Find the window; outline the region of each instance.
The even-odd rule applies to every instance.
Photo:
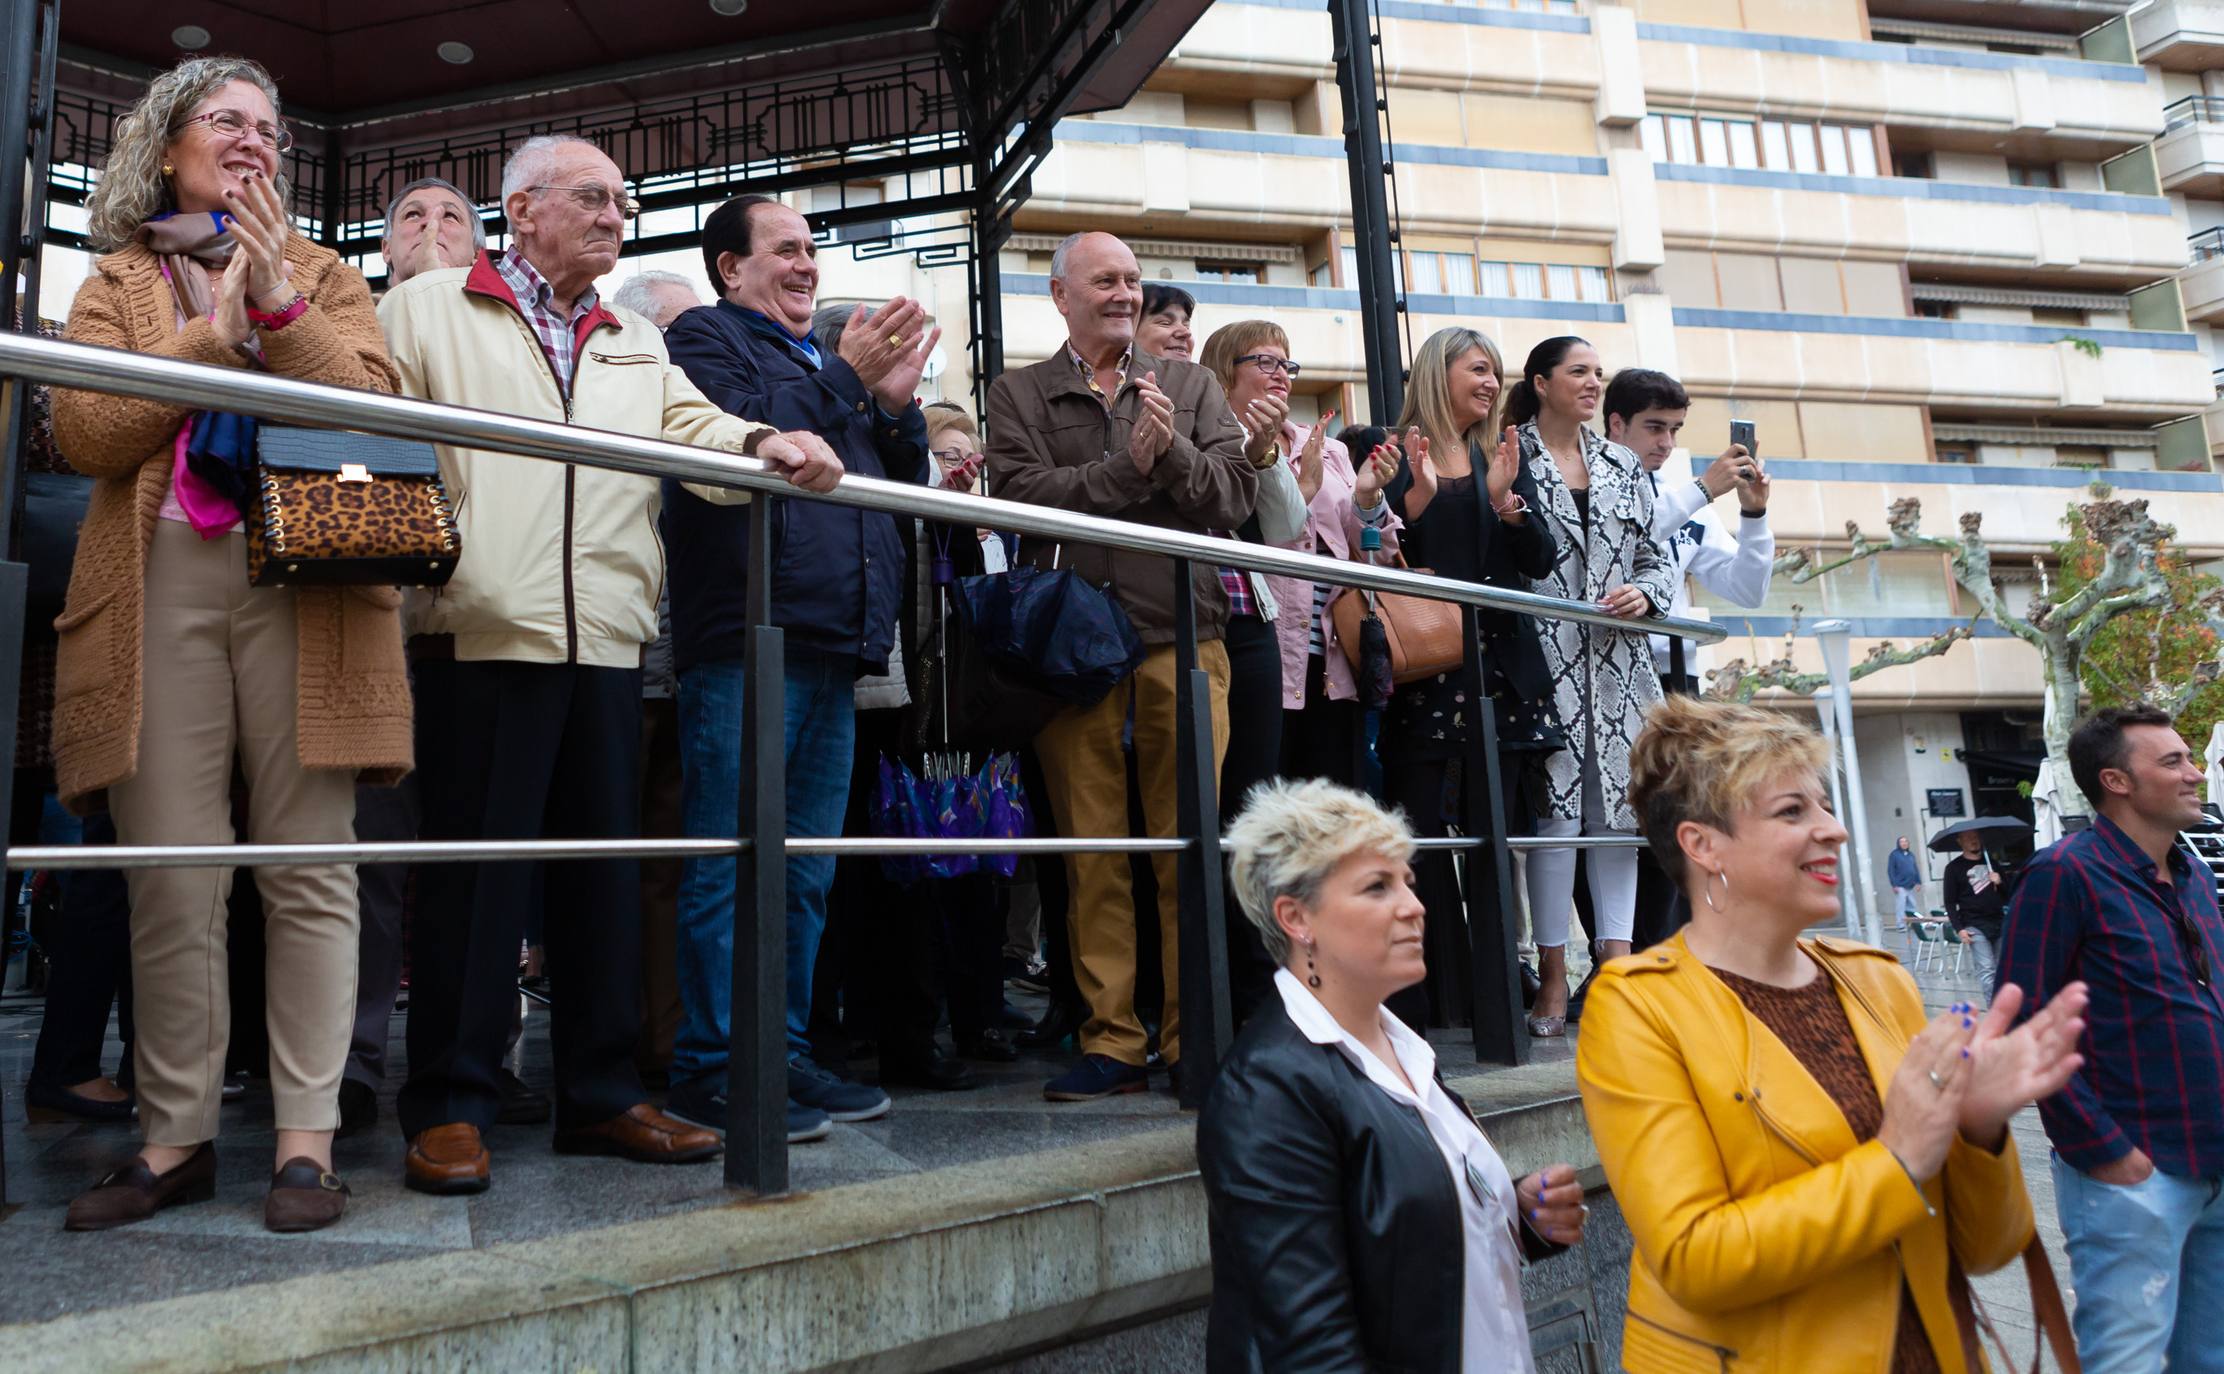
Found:
[[[2032,322],[2036,325],[2075,327],[2084,328],[2090,322],[2086,310],[2043,307],[2034,307],[2032,311]]]
[[[1476,292],[1475,259],[1467,253],[1441,255],[1444,269],[1444,289],[1449,294],[1457,296],[1473,296]]]
[[[1360,278],[1356,248],[1344,247],[1339,250],[1343,288],[1358,289],[1360,285]]]
[[[1518,299],[1535,299],[1605,303],[1612,300],[1611,277],[1606,267],[1597,266],[1486,261],[1480,264],[1480,293],[1486,296],[1507,296]]]
[[[1946,301],[1918,299],[1913,304],[1915,317],[1948,320],[1957,318],[1957,303]]]
[[[1974,465],[1977,461],[1975,444],[1964,442],[1939,443],[1935,451],[1935,460],[1940,463]]]
[[[1926,151],[1895,153],[1893,160],[1893,175],[1905,178],[1936,179],[1935,165],[1932,154]]]
[[[1195,265],[1195,280],[1203,281],[1263,284],[1265,277],[1263,264],[1198,261]]]
[[[1439,263],[1440,255],[1430,252],[1412,252],[1408,279],[1414,292],[1426,294],[1440,294],[1442,289],[1442,275]]]
[[[2055,164],[2012,162],[2008,163],[2009,185],[2036,188],[2055,189],[2060,187],[2059,169]]]
[[[1309,285],[1316,288],[1324,288],[1333,286],[1333,271],[1330,262],[1324,261],[1310,268],[1307,279]]]
[[[1656,162],[1792,171],[1843,176],[1875,177],[1881,173],[1875,131],[1872,125],[1801,120],[1750,120],[1731,115],[1649,114],[1639,127],[1641,144]]]
[[[2110,451],[2106,447],[2083,445],[2057,445],[2055,452],[2055,464],[2059,467],[2094,469],[2107,468],[2110,464]]]

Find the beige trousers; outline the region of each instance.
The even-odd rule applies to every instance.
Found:
[[[159,519],[147,557],[142,710],[136,774],[108,791],[121,845],[233,843],[231,784],[235,749],[249,788],[249,838],[256,843],[353,842],[354,778],[345,772],[302,768],[296,734],[298,660],[295,594],[248,586],[242,533],[204,541],[186,524]],[[149,1144],[190,1148],[217,1135],[230,1017],[227,959],[227,907],[232,869],[202,867],[129,870],[137,1083],[143,1132]],[[276,1127],[283,1130],[328,1131],[338,1125],[337,1090],[351,1039],[358,958],[358,910],[354,868],[330,866],[257,869],[266,929],[267,1014]]]
[[[1132,708],[1137,769],[1148,833],[1156,839],[1177,836],[1178,786],[1174,648],[1153,648],[1136,672],[1093,707],[1067,709],[1043,728],[1034,741],[1061,836],[1124,839],[1130,831],[1122,733]],[[1071,886],[1069,925],[1076,982],[1090,1012],[1079,1034],[1081,1049],[1139,1067],[1146,1062],[1147,1036],[1134,1007],[1138,919],[1126,854],[1069,854],[1067,860]],[[1164,1002],[1158,1049],[1167,1064],[1179,1062],[1179,910],[1178,855],[1151,856],[1156,880]],[[1221,640],[1200,642],[1196,662],[1209,676],[1215,780],[1229,740],[1227,697],[1231,666]]]

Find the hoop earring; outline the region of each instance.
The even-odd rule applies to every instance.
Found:
[[[1314,959],[1315,945],[1313,941],[1307,939],[1304,943],[1308,973],[1307,983],[1309,988],[1318,989],[1321,985],[1321,980],[1317,972]]]
[[[1712,895],[1712,881],[1720,877],[1724,890],[1724,900],[1728,901],[1730,894],[1730,882],[1725,871],[1717,871],[1709,870],[1703,879],[1702,894],[1708,908],[1718,913],[1720,909]]]

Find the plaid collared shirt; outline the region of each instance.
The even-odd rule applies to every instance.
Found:
[[[1068,355],[1087,388],[1109,410],[1112,406],[1118,390],[1124,384],[1132,364],[1133,354],[1133,344],[1124,349],[1115,370],[1117,376],[1112,393],[1108,394],[1096,381],[1096,368],[1080,355],[1069,340]]]
[[[2091,989],[2081,1050],[2086,1062],[2063,1090],[2038,1105],[2054,1150],[2072,1167],[2088,1173],[2140,1147],[2159,1169],[2183,1180],[2224,1179],[2224,1012],[2215,980],[2224,970],[2224,930],[2215,877],[2180,844],[2168,853],[2168,882],[2157,879],[2154,862],[2110,819],[2097,816],[2091,826],[2037,852],[2021,869],[2005,920],[1997,977],[2027,990],[2026,1009],[2041,1006],[2070,982],[2083,979]]]
[[[513,245],[494,264],[510,288],[524,316],[533,327],[564,396],[570,399],[577,366],[576,329],[579,319],[597,309],[599,295],[591,285],[575,302],[569,318],[561,317],[552,307],[553,287]]]

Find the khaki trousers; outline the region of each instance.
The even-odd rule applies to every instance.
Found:
[[[1169,645],[1152,650],[1137,671],[1093,707],[1073,709],[1057,716],[1034,742],[1062,836],[1125,838],[1129,815],[1122,733],[1132,705],[1136,762],[1148,832],[1154,839],[1177,835],[1177,768],[1174,648]],[[1140,1066],[1146,1059],[1146,1034],[1134,1009],[1137,920],[1127,854],[1074,854],[1066,856],[1072,890],[1069,919],[1076,981],[1090,1011],[1079,1037],[1082,1050]],[[1158,1047],[1169,1065],[1179,1060],[1179,904],[1178,855],[1154,855],[1165,999]],[[1196,661],[1209,674],[1213,749],[1212,773],[1217,778],[1227,749],[1229,660],[1220,640],[1200,642]]]
[[[300,766],[296,730],[298,662],[295,595],[289,590],[248,587],[243,534],[205,541],[184,523],[158,519],[148,556],[143,651],[144,704],[135,775],[108,792],[120,844],[231,844],[231,780],[235,749],[249,788],[249,838],[256,843],[344,843],[353,841],[354,777]],[[230,1016],[227,964],[227,905],[233,870],[204,867],[130,870],[137,1088],[147,1143],[187,1148],[216,1137]],[[257,869],[266,927],[267,1014],[276,1128],[329,1131],[338,1125],[337,1092],[352,1033],[358,958],[358,903],[352,865]]]

